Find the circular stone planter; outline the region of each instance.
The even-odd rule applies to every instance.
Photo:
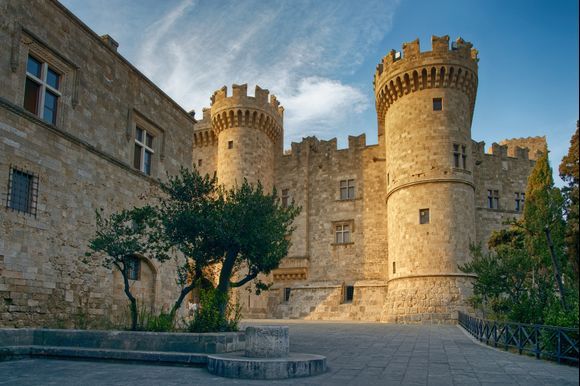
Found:
[[[289,326],[253,326],[246,328],[245,347],[244,353],[233,353],[208,355],[208,371],[212,374],[232,378],[257,379],[281,379],[312,376],[324,373],[326,369],[326,357],[318,355],[307,354],[289,353]]]
[[[222,354],[208,355],[208,370],[211,374],[231,378],[256,379],[281,379],[312,376],[321,374],[326,371],[326,357],[319,355],[290,353],[288,357],[282,358],[250,358],[240,354],[228,353],[230,354]]]

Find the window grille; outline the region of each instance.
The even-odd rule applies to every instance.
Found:
[[[9,176],[7,197],[6,204],[7,208],[17,212],[26,213],[36,216],[37,210],[38,184],[38,177],[32,173],[11,166]]]
[[[125,259],[126,273],[128,279],[131,280],[140,280],[141,266],[141,260],[136,256],[129,256],[129,257]]]

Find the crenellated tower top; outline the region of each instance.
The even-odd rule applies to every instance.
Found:
[[[472,44],[459,38],[449,46],[449,36],[438,37],[432,35],[432,51],[420,52],[420,44],[418,39],[402,44],[403,52],[391,50],[377,66],[373,81],[380,136],[384,127],[385,114],[391,105],[404,96],[419,90],[430,88],[454,88],[464,91],[470,100],[472,118],[477,88],[478,51],[473,48]]]
[[[232,95],[228,97],[226,85],[213,93],[211,100],[211,120],[214,132],[217,136],[222,131],[234,127],[244,127],[253,128],[265,132],[274,143],[281,141],[283,136],[283,115],[284,109],[280,104],[275,95],[270,95],[268,90],[256,86],[254,96],[248,96],[247,91],[247,84],[239,85],[234,84],[232,87]]]

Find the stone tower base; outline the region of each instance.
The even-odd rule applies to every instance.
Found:
[[[456,312],[467,308],[467,299],[472,293],[472,277],[460,275],[452,276],[419,276],[396,279],[389,281],[387,300],[381,321],[399,323],[455,323],[458,317]]]

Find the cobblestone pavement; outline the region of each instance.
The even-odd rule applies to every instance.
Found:
[[[328,361],[328,372],[320,376],[281,381],[254,381],[229,379],[212,376],[203,368],[172,367],[101,362],[36,359],[28,359],[0,363],[0,385],[227,385],[437,385],[578,385],[579,369],[490,348],[473,341],[460,327],[444,325],[403,325],[335,322],[271,321],[245,321],[246,324],[287,324],[290,328],[291,351],[325,355]]]

